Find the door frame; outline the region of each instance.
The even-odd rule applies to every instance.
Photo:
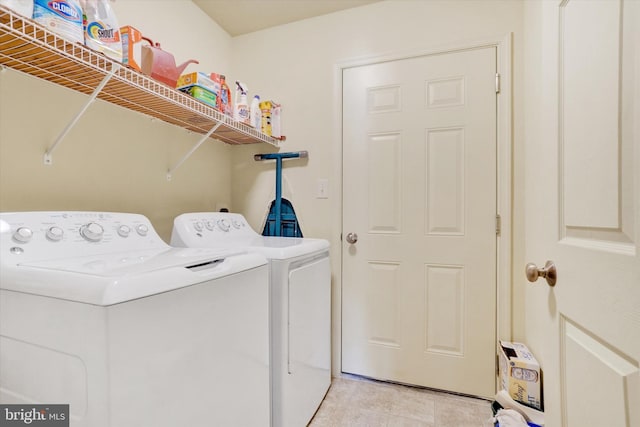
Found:
[[[512,117],[512,46],[513,32],[498,36],[453,44],[442,45],[415,51],[395,52],[362,58],[351,58],[335,63],[333,67],[334,79],[334,103],[332,159],[337,171],[337,179],[333,180],[331,191],[336,195],[332,210],[332,223],[337,225],[332,228],[332,239],[339,247],[334,246],[334,263],[339,274],[334,275],[334,285],[332,295],[332,376],[340,376],[342,371],[341,359],[342,347],[342,290],[343,248],[342,241],[343,223],[343,175],[342,102],[343,85],[342,80],[343,69],[417,57],[490,47],[496,47],[497,62],[496,67],[500,77],[500,91],[497,97],[496,110],[497,160],[497,212],[501,218],[501,231],[497,239],[496,270],[497,274],[496,293],[496,339],[512,340],[512,245],[512,221],[512,154],[513,140]]]

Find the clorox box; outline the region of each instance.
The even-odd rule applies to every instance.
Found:
[[[500,381],[502,389],[506,390],[513,400],[543,411],[542,384],[540,365],[533,355],[523,343],[500,341],[499,358]]]

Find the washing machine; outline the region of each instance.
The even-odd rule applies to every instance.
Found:
[[[331,383],[330,360],[330,339],[331,285],[328,241],[320,239],[277,237],[261,236],[251,228],[242,214],[221,212],[207,213],[186,213],[175,218],[171,241],[172,246],[199,248],[215,248],[238,249],[261,254],[268,258],[270,269],[271,313],[272,422],[273,427],[299,427],[307,425],[321,403]]]
[[[269,426],[270,422],[269,314],[268,265],[264,256],[231,249],[179,249],[170,247],[157,235],[148,219],[141,215],[120,213],[78,212],[28,212],[24,213],[0,213],[0,402],[7,404],[69,404],[71,427]]]

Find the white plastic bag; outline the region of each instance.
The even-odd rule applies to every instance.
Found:
[[[498,422],[500,427],[529,427],[524,417],[518,412],[512,409],[499,409],[492,421],[494,422]]]

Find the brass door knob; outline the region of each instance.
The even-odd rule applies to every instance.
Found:
[[[555,286],[557,279],[557,272],[555,264],[550,260],[545,263],[544,268],[539,268],[533,263],[528,263],[525,270],[528,281],[533,282],[537,281],[539,277],[545,278],[549,286]]]

